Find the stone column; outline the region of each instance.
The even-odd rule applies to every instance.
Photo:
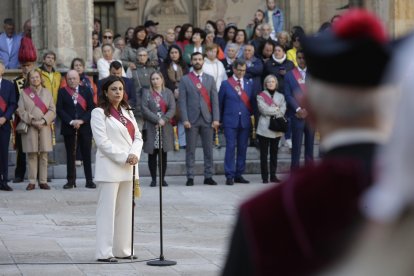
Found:
[[[39,53],[39,58],[41,61],[43,53],[47,50],[51,50],[57,53],[57,67],[61,68],[70,67],[70,63],[73,58],[78,57],[85,59],[88,68],[92,63],[92,49],[91,34],[93,26],[93,0],[32,0],[32,34],[34,41]]]

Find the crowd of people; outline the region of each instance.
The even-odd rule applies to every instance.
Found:
[[[148,155],[148,164],[152,179],[150,186],[156,186],[156,165],[158,152],[162,153],[164,176],[167,165],[167,151],[186,149],[187,185],[194,185],[194,160],[197,137],[201,136],[204,155],[204,184],[217,185],[213,177],[213,147],[220,144],[219,134],[224,133],[226,148],[224,167],[227,185],[250,182],[244,178],[247,148],[249,144],[260,149],[260,165],[263,183],[280,182],[276,175],[278,147],[285,145],[290,148],[292,153],[291,169],[299,168],[303,133],[305,134],[305,158],[307,162],[313,160],[313,140],[314,132],[305,122],[308,113],[297,99],[297,94],[306,91],[306,58],[301,50],[300,42],[305,33],[299,25],[287,32],[284,27],[284,12],[275,5],[275,0],[266,0],[266,9],[255,12],[253,21],[244,27],[229,22],[208,20],[204,26],[198,27],[188,23],[167,29],[163,35],[157,32],[158,23],[150,20],[134,28],[128,28],[124,35],[115,34],[113,30],[102,27],[99,19],[94,19],[94,30],[91,36],[93,48],[93,65],[99,73],[93,78],[85,74],[85,61],[80,58],[73,59],[68,73],[64,77],[55,68],[56,54],[48,50],[43,56],[41,65],[36,69],[36,57],[21,49],[28,42],[22,38],[30,38],[30,20],[25,23],[24,32],[17,34],[12,19],[4,19],[4,32],[0,37],[0,58],[5,69],[22,69],[22,75],[15,79],[16,100],[7,104],[7,114],[14,114],[13,140],[17,151],[17,158],[14,184],[24,180],[27,153],[31,163],[30,152],[47,152],[52,150],[56,135],[55,118],[59,119],[61,133],[64,139],[68,165],[66,189],[76,187],[76,170],[73,164],[83,161],[87,188],[94,188],[90,167],[90,143],[85,141],[91,140],[90,112],[99,103],[102,87],[109,76],[122,77],[125,87],[125,95],[144,138],[144,150]],[[39,129],[24,112],[25,89],[33,84],[27,74],[34,70],[40,74],[42,87],[51,94],[53,100],[49,107],[50,115],[41,116],[45,121]],[[34,128],[43,140],[47,138],[46,128],[51,138],[45,149],[27,148],[25,141]],[[37,176],[33,166],[29,166],[29,181],[28,190],[34,189]],[[281,119],[287,121],[287,129],[270,129],[268,125]],[[1,190],[12,190],[7,183],[7,172],[3,172]],[[28,133],[15,131],[20,120],[28,126]],[[48,188],[47,181],[39,166],[41,188]],[[157,129],[163,127],[161,147]],[[82,95],[85,105],[77,100],[78,95]],[[39,163],[48,162],[44,153]],[[66,105],[71,105],[70,110],[65,110]],[[7,162],[2,161],[2,171]],[[163,186],[169,185],[162,179]]]
[[[34,190],[38,182],[41,189],[50,189],[47,176],[48,152],[52,151],[56,136],[55,124],[60,123],[60,131],[64,138],[67,160],[67,181],[63,189],[76,188],[76,160],[83,160],[87,188],[96,188],[95,180],[100,186],[97,214],[97,238],[96,257],[98,261],[114,263],[118,259],[135,258],[131,241],[131,208],[129,200],[133,182],[130,178],[131,168],[135,177],[141,149],[147,154],[152,187],[157,185],[157,161],[162,158],[161,185],[168,186],[165,177],[169,151],[182,149],[186,150],[187,186],[194,186],[195,149],[200,135],[204,157],[204,185],[215,185],[213,163],[213,146],[219,144],[218,133],[223,131],[226,142],[224,168],[227,185],[250,182],[244,176],[248,143],[259,148],[262,183],[280,182],[276,174],[278,149],[283,143],[291,149],[291,174],[285,181],[245,201],[240,208],[222,275],[308,275],[326,271],[333,275],[352,266],[358,271],[367,271],[367,264],[352,256],[352,245],[356,245],[356,252],[366,260],[373,247],[364,242],[358,247],[358,237],[364,236],[364,215],[374,221],[386,223],[379,228],[384,236],[375,235],[376,225],[368,224],[369,241],[379,242],[374,257],[377,266],[385,267],[391,260],[384,252],[390,240],[400,248],[401,240],[386,229],[386,224],[397,220],[412,200],[410,159],[407,154],[413,133],[406,122],[411,105],[411,79],[405,71],[401,78],[405,91],[393,136],[402,138],[400,145],[389,144],[382,152],[380,180],[375,179],[375,152],[388,139],[388,122],[382,116],[390,104],[389,96],[397,98],[384,77],[392,56],[392,43],[378,18],[364,10],[352,10],[323,24],[316,35],[306,36],[300,25],[285,31],[283,11],[276,7],[274,0],[266,0],[266,9],[256,11],[253,22],[244,28],[223,20],[207,21],[203,29],[187,23],[167,30],[164,35],[157,32],[158,23],[150,20],[143,25],[127,29],[124,36],[115,34],[110,28],[101,31],[100,20],[95,20],[92,36],[94,65],[100,74],[94,79],[85,74],[85,61],[80,58],[73,59],[70,69],[63,78],[55,68],[56,54],[51,51],[44,52],[41,65],[36,69],[37,54],[30,39],[30,21],[25,22],[23,33],[16,34],[13,19],[4,19],[4,32],[0,37],[0,190],[13,191],[8,184],[8,145],[12,136],[17,155],[14,183],[23,182],[26,171],[26,154],[28,162],[28,190]],[[313,164],[313,146],[316,126],[321,136],[321,161]],[[93,137],[97,148],[96,174],[93,180],[91,166],[91,146]],[[2,78],[5,70],[21,68],[22,74],[12,82]],[[303,137],[306,167],[299,168]],[[403,268],[412,269],[410,261],[405,260]],[[412,47],[412,42],[403,49],[406,54]],[[399,224],[392,224],[393,228],[401,231]],[[405,231],[408,241],[410,231]]]

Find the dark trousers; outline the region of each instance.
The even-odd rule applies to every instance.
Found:
[[[8,152],[9,148],[10,136],[11,131],[10,128],[6,128],[4,126],[0,127],[0,174],[1,178],[0,181],[3,182],[7,183],[8,181]],[[5,124],[9,124],[9,121],[6,121]]]
[[[82,154],[83,160],[84,171],[86,180],[87,183],[92,181],[91,155],[91,151],[92,137],[90,134],[86,134],[78,133],[77,141],[77,145],[79,145],[81,154]],[[64,140],[66,152],[67,168],[67,179],[69,183],[75,183],[76,179],[76,171],[75,167],[76,151],[74,155],[75,145],[75,135],[64,135]]]
[[[305,163],[309,163],[309,162],[313,161],[314,130],[311,129],[307,123],[305,123],[305,120],[297,118],[296,116],[292,116],[291,120],[292,124],[292,141],[291,164],[291,169],[299,168],[300,164],[300,159],[301,151],[303,136],[305,136],[304,144],[305,148]]]
[[[204,178],[211,178],[213,174],[213,135],[214,131],[210,123],[205,122],[202,116],[200,115],[196,122],[192,124],[190,129],[186,129],[186,158],[187,178],[194,178],[194,172],[195,154],[197,142],[198,135],[200,135],[202,143],[204,158]]]
[[[260,148],[260,162],[262,181],[269,180],[269,170],[270,172],[270,180],[276,179],[277,164],[278,146],[281,137],[274,138],[270,138],[258,135],[259,144]],[[270,155],[270,166],[268,166],[268,155]]]
[[[22,145],[22,135],[16,132],[15,140],[16,152],[16,159],[15,178],[19,178],[24,179],[24,178],[26,171],[26,153],[23,152]]]
[[[157,172],[158,168],[157,165],[157,160],[159,153],[159,149],[154,149],[153,154],[148,154],[148,164],[151,176],[153,181],[157,180],[156,179]],[[161,180],[163,181],[165,176],[167,165],[167,153],[163,151],[162,152],[162,174],[163,176]]]
[[[241,177],[245,170],[246,158],[248,144],[248,140],[250,132],[250,128],[224,128],[224,132],[226,140],[226,146],[224,167],[225,173],[226,178],[232,179],[236,177]],[[237,148],[237,155],[235,158],[236,152]]]

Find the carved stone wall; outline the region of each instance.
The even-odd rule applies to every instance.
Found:
[[[32,0],[32,36],[39,53],[40,60],[43,53],[47,50],[51,50],[57,53],[57,67],[69,67],[71,60],[76,57],[82,57],[90,66],[92,59],[92,48],[91,35],[93,23],[93,0],[86,1],[82,0],[61,0],[57,1],[37,0]]]

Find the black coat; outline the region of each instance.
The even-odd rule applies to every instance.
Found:
[[[293,70],[295,66],[294,63],[286,58],[283,63],[279,63],[272,58],[274,57],[272,57],[265,63],[264,68],[264,72],[263,77],[267,76],[270,74],[272,74],[276,76],[278,81],[278,86],[277,91],[278,91],[282,93],[284,92],[284,78],[285,76],[280,74],[279,72],[282,66],[286,69],[286,72]]]
[[[83,86],[79,86],[79,93],[85,100],[87,104],[86,111],[81,107],[79,103],[75,106],[72,98],[66,90],[65,88],[59,88],[58,95],[56,107],[57,116],[61,119],[62,123],[61,128],[61,135],[75,135],[75,130],[70,123],[72,120],[79,119],[84,121],[84,124],[82,124],[78,131],[79,133],[92,135],[90,123],[91,117],[91,112],[95,107],[92,96],[88,88]]]

